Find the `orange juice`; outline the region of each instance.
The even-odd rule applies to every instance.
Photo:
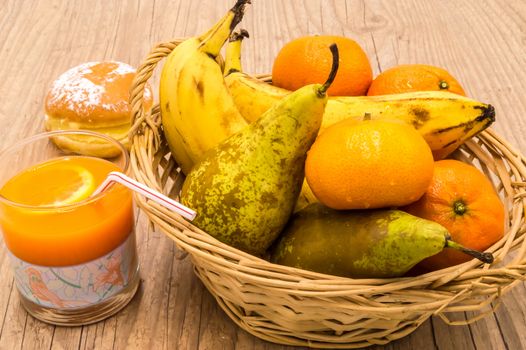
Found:
[[[129,156],[124,146],[115,140],[102,134],[79,130],[43,132],[20,141],[0,152],[0,227],[11,262],[13,275],[21,304],[29,314],[42,321],[57,325],[75,326],[93,323],[113,315],[128,304],[137,291],[140,281],[139,268],[135,238],[132,194],[130,190],[119,184],[110,185],[103,192],[93,195],[98,186],[106,180],[109,173],[114,171],[127,173],[129,163]],[[92,148],[76,146],[74,151],[56,145],[57,140],[82,140],[82,145],[91,144],[112,148],[119,153],[108,159],[96,158]]]
[[[132,196],[129,190],[118,184],[114,185],[108,191],[91,198],[89,196],[111,171],[121,171],[118,166],[106,160],[98,158],[82,156],[66,156],[52,159],[33,166],[21,172],[6,182],[0,191],[0,195],[8,201],[0,201],[0,222],[6,244],[12,254],[19,259],[28,263],[43,266],[67,266],[76,265],[93,260],[110,252],[124,242],[133,229],[133,215]]]

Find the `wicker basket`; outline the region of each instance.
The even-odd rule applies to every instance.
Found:
[[[491,130],[487,130],[461,147],[456,156],[484,171],[494,184],[506,207],[507,228],[505,237],[489,249],[495,256],[496,262],[490,266],[481,264],[476,260],[416,277],[385,279],[351,279],[321,274],[273,264],[245,253],[222,243],[190,224],[177,214],[143,198],[137,198],[138,204],[152,222],[173,240],[179,248],[189,253],[198,276],[230,318],[242,328],[260,338],[276,343],[324,348],[354,348],[387,343],[411,333],[430,316],[437,315],[449,324],[467,324],[483,317],[495,308],[501,295],[523,280],[526,273],[526,255],[524,208],[526,201],[526,159]],[[159,106],[144,112],[141,103],[144,86],[159,61],[170,53],[180,41],[174,41],[156,46],[139,69],[132,92],[132,104],[135,121],[132,131],[131,163],[134,175],[140,181],[173,197],[177,196],[184,178],[170,154],[160,128]],[[451,323],[446,313],[475,311],[477,316],[466,321]]]

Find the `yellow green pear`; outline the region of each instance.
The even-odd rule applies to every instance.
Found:
[[[451,241],[448,230],[437,223],[414,216],[399,210],[333,210],[318,203],[314,203],[295,213],[272,250],[271,260],[276,263],[322,273],[353,278],[385,278],[402,276],[423,259],[436,254],[446,248],[453,248],[475,257],[490,264],[493,260],[491,253],[481,253],[461,246]]]
[[[250,253],[259,255],[265,252],[284,227],[293,210],[303,182],[306,153],[316,138],[321,122],[327,99],[326,92],[334,78],[338,65],[338,50],[334,44],[331,48],[333,55],[333,67],[326,83],[308,85],[297,90],[278,102],[255,122],[230,137],[206,153],[203,157],[192,169],[185,180],[181,194],[182,203],[198,212],[193,224],[225,243]]]

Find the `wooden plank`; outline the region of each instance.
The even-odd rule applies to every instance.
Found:
[[[200,341],[199,338],[201,318],[201,314],[200,309],[202,304],[203,294],[206,293],[205,289],[194,273],[190,258],[175,247],[176,249],[172,263],[172,277],[170,284],[168,307],[166,323],[167,341],[167,349],[177,349],[186,347],[189,349],[198,349]]]
[[[10,263],[6,249],[2,249],[0,252],[0,275],[4,277],[0,279],[0,344],[6,342],[8,337],[10,337],[10,327],[8,315],[10,305],[14,303],[18,303],[18,298],[11,268]],[[0,246],[6,247],[2,236],[0,237]]]
[[[2,326],[0,338],[0,344],[9,344],[9,347],[13,349],[20,349],[24,340],[26,323],[29,316],[27,314],[19,302],[18,296],[14,286],[9,290],[8,297],[9,303],[6,310],[2,315]]]
[[[526,333],[524,330],[524,326],[526,323],[526,311],[523,306],[526,295],[526,288],[523,283],[510,290],[512,291],[502,298],[502,303],[495,313],[498,329],[502,335],[507,349],[522,349],[526,348]]]
[[[236,340],[234,350],[265,350],[269,349],[276,350],[300,350],[306,348],[300,347],[296,347],[280,345],[260,340],[249,333],[245,331],[240,328],[238,328],[236,332]]]
[[[93,350],[97,349],[106,350],[114,349],[114,344],[117,320],[117,317],[112,317],[106,320],[95,324],[82,327],[78,349],[81,350]]]
[[[412,333],[407,336],[397,340],[390,343],[385,346],[377,346],[376,349],[391,349],[395,350],[414,349],[431,349],[437,345],[434,342],[433,331],[431,322],[429,320],[424,323]]]
[[[226,316],[223,312],[217,305],[214,298],[208,292],[204,292],[201,305],[200,328],[198,349],[202,350],[223,349],[227,350],[234,349],[237,341],[236,330],[236,325],[230,320]]]
[[[445,350],[448,349],[476,349],[470,331],[469,327],[455,326],[450,326],[445,323],[438,317],[434,317],[431,319],[431,323],[433,330],[433,337],[436,348]],[[452,314],[447,317],[452,321],[465,321],[465,314]]]
[[[508,349],[502,333],[500,330],[495,314],[491,314],[486,317],[478,321],[473,323],[468,326],[474,343],[477,350],[482,349],[492,350],[495,349]],[[466,318],[472,318],[479,314],[478,313],[470,312],[466,312]]]
[[[24,332],[22,343],[22,349],[50,349],[52,340],[55,328],[55,326],[49,325],[42,322],[30,316],[27,316]]]
[[[0,237],[0,274],[2,277],[0,280],[0,344],[9,344],[16,348],[20,348],[25,322],[25,315],[22,323],[18,317],[14,319],[13,309],[12,304],[18,303],[13,276],[3,237]],[[16,57],[16,53],[11,46],[13,38],[17,36],[16,18],[24,17],[20,15],[23,10],[20,2],[6,2],[0,12],[0,42],[1,62],[8,58],[12,60]],[[0,96],[9,98],[11,95],[11,101],[14,101],[13,77],[8,80],[9,74],[9,66],[5,64],[0,64],[0,76],[4,82],[0,84]],[[10,116],[15,106],[11,103],[3,101],[0,105],[0,130],[6,130],[12,123]],[[2,136],[5,141],[9,137],[6,132],[1,132]],[[0,142],[0,148],[2,149],[7,145]]]
[[[81,341],[82,327],[55,327],[53,335],[49,349],[54,350],[58,350],[79,349]]]

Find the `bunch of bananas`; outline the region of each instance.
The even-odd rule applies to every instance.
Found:
[[[209,149],[216,145],[227,137],[245,127],[247,123],[238,110],[224,82],[222,69],[217,60],[220,50],[228,39],[233,29],[242,19],[245,6],[250,0],[238,0],[232,9],[207,32],[197,37],[193,37],[182,42],[169,54],[161,72],[160,89],[160,96],[161,118],[164,132],[171,152],[184,173],[187,174],[191,168],[202,156]]]
[[[233,34],[233,29],[242,19],[245,6],[250,0],[238,0],[232,9],[217,23],[203,35],[188,39],[176,47],[168,57],[162,71],[160,86],[160,103],[164,132],[173,155],[184,173],[188,173],[192,166],[202,157],[205,152],[258,118],[265,111],[289,92],[242,72],[240,55],[242,38],[248,36],[245,30]],[[422,134],[432,150],[436,159],[444,158],[468,139],[482,131],[495,121],[495,112],[492,106],[453,93],[438,91],[428,91],[381,96],[331,97],[326,107],[321,130],[343,119],[350,118],[362,120],[367,113],[373,119],[384,119],[399,120],[412,125]],[[217,61],[220,50],[228,40],[224,69]],[[308,193],[307,198],[313,197]]]

